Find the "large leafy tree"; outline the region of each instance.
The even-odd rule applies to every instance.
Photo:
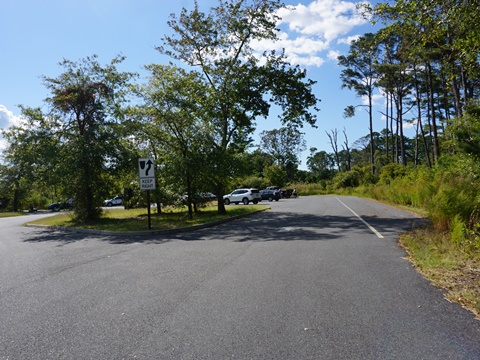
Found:
[[[167,175],[171,184],[175,184],[175,192],[180,193],[186,193],[189,216],[192,217],[192,201],[199,192],[206,192],[211,190],[205,180],[206,175],[209,171],[209,163],[208,159],[212,149],[212,142],[209,137],[209,124],[205,122],[197,105],[203,103],[204,95],[201,81],[198,81],[198,73],[186,71],[182,68],[152,64],[146,67],[150,74],[149,82],[138,89],[144,104],[138,108],[139,112],[144,121],[140,123],[140,129],[152,145],[151,149],[164,171]]]
[[[53,201],[61,187],[57,151],[59,140],[54,136],[58,128],[54,120],[43,116],[40,108],[27,108],[20,106],[22,113],[22,120],[20,124],[2,130],[2,134],[8,145],[3,152],[3,160],[5,165],[0,172],[6,186],[2,186],[8,198],[12,199],[11,206],[15,210],[29,206],[40,206],[44,205],[37,199],[35,203],[26,203],[28,199],[39,193],[50,196]]]
[[[279,129],[274,129],[269,131],[265,130],[260,133],[260,149],[271,156],[274,160],[275,164],[281,167],[288,174],[288,180],[292,181],[296,170],[300,161],[299,157],[300,153],[306,149],[306,143],[302,133],[297,129],[284,127]]]
[[[61,172],[61,176],[69,196],[73,197],[76,204],[75,211],[78,221],[89,221],[94,220],[100,216],[101,211],[100,207],[102,198],[108,191],[105,173],[117,166],[123,143],[118,139],[119,133],[118,128],[123,117],[122,104],[127,99],[129,81],[136,75],[117,71],[117,65],[123,61],[124,57],[115,57],[110,64],[103,66],[99,63],[96,55],[82,59],[78,62],[65,60],[59,64],[65,69],[57,78],[44,77],[44,83],[51,92],[51,96],[45,100],[50,111],[44,117],[55,120],[57,129],[55,135],[59,142],[56,154]]]
[[[211,178],[216,187],[219,214],[225,212],[222,197],[225,191],[225,185],[232,173],[232,166],[238,154],[242,153],[251,141],[250,136],[255,128],[257,117],[268,117],[272,102],[281,108],[281,121],[294,127],[301,127],[305,122],[314,125],[317,117],[310,111],[317,105],[317,100],[312,91],[313,81],[306,79],[306,72],[298,67],[292,67],[286,61],[284,55],[273,52],[263,54],[262,59],[251,47],[252,41],[273,40],[277,39],[276,12],[283,4],[277,0],[219,0],[218,6],[211,8],[209,13],[201,12],[197,1],[192,11],[182,10],[178,16],[173,14],[169,24],[174,33],[164,38],[164,45],[158,48],[159,51],[181,61],[189,67],[198,69],[206,97],[201,104],[200,114],[211,123],[209,138],[213,145],[212,158],[213,164]]]
[[[310,150],[310,155],[307,159],[307,165],[309,170],[313,174],[320,180],[328,180],[332,178],[335,173],[334,164],[334,159],[333,155],[328,153],[324,151],[319,151],[313,146]]]

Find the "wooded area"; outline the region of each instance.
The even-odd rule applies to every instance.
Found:
[[[369,116],[369,134],[350,143],[346,129],[333,129],[328,135],[333,153],[310,148],[306,171],[298,170],[299,154],[306,149],[302,126],[315,126],[318,100],[311,90],[316,81],[308,78],[306,71],[288,63],[284,53],[266,52],[263,59],[256,58],[250,45],[252,41],[277,38],[275,11],[283,5],[277,0],[222,0],[217,7],[203,13],[198,6],[172,16],[169,24],[174,34],[165,37],[158,51],[171,57],[174,63],[145,65],[150,77],[146,83],[138,83],[138,74],[120,72],[117,68],[124,59],[119,56],[102,66],[95,56],[60,63],[64,72],[56,78],[43,77],[45,85],[50,94],[42,108],[22,107],[23,124],[1,131],[8,144],[0,170],[0,195],[4,209],[45,208],[50,201],[73,198],[78,221],[90,221],[100,217],[102,200],[112,195],[124,194],[127,206],[145,206],[145,200],[138,187],[137,158],[154,157],[156,164],[157,188],[151,196],[158,205],[178,203],[178,195],[186,194],[190,217],[196,209],[195,194],[212,191],[217,197],[219,214],[225,211],[222,196],[233,187],[295,186],[305,192],[322,194],[356,187],[379,199],[426,208],[439,227],[447,229],[457,226],[471,248],[480,249],[479,183],[480,127],[479,81],[480,77],[480,30],[478,3],[470,0],[401,0],[362,7],[364,16],[382,26],[378,32],[365,34],[351,43],[348,54],[338,57],[343,88],[369,100],[367,106],[353,104],[345,109],[345,116],[354,116],[359,109],[365,109]],[[272,105],[280,108],[282,128],[262,132],[260,144],[251,144],[256,123],[269,115]],[[384,114],[373,114],[372,96],[379,91],[385,98]],[[403,133],[404,123],[415,123],[416,136],[410,140]],[[374,116],[382,116],[385,120],[384,129],[373,129]]]

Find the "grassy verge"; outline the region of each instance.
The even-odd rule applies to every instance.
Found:
[[[9,217],[18,216],[22,216],[27,214],[28,213],[18,212],[0,212],[0,218]]]
[[[473,312],[480,321],[480,258],[468,252],[463,252],[456,246],[452,245],[449,234],[441,234],[434,230],[435,229],[419,229],[404,235],[400,236],[400,243],[409,254],[409,260],[417,267],[418,271],[422,274],[436,286],[446,290],[445,299],[459,304]]]
[[[473,312],[480,321],[480,258],[477,254],[472,255],[471,253],[462,251],[452,244],[449,234],[442,234],[432,229],[419,229],[400,237],[400,244],[405,248],[409,255],[409,259],[426,278],[431,281],[433,285],[437,286],[446,290],[445,298],[450,301],[457,303]]]
[[[101,219],[96,222],[87,224],[82,224],[75,222],[71,214],[65,213],[31,222],[29,224],[45,225],[50,226],[61,226],[78,228],[125,232],[134,231],[143,231],[147,230],[147,209],[106,209]],[[164,230],[188,227],[202,224],[252,212],[261,209],[265,209],[265,206],[257,205],[249,206],[226,206],[227,215],[218,215],[216,206],[210,206],[203,208],[198,212],[193,214],[193,219],[189,219],[185,209],[168,208],[163,210],[159,215],[153,210],[151,216],[151,220],[152,230]]]
[[[480,250],[478,246],[468,242],[468,238],[461,234],[463,225],[459,223],[460,227],[457,226],[457,231],[451,230],[443,230],[433,226],[429,228],[416,230],[400,236],[399,243],[409,253],[409,259],[416,267],[419,272],[434,285],[446,290],[445,298],[449,301],[457,303],[473,312],[480,321]],[[386,196],[379,196],[378,187],[373,188],[359,187],[351,190],[348,194],[371,199],[384,203],[431,218],[431,212],[423,208],[414,205],[413,201],[399,201],[399,199]],[[455,220],[450,223],[455,224]]]

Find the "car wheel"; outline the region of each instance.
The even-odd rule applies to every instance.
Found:
[[[255,205],[258,204],[258,201],[253,201],[253,205],[254,203]]]
[[[270,196],[268,199],[269,202],[272,202],[273,201],[273,197]]]
[[[244,205],[248,205],[249,203],[249,199],[248,198],[244,198],[242,201]]]
[[[225,205],[229,205],[230,204],[230,200],[229,199],[225,199],[224,202]]]
[[[274,200],[278,202],[280,200],[277,198]]]
[[[112,202],[108,202],[107,205],[109,207],[113,206]]]

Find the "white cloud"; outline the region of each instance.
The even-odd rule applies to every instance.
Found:
[[[359,36],[345,37],[356,27],[364,25],[367,21],[360,16],[356,9],[356,3],[344,0],[315,0],[307,5],[299,4],[295,6],[290,6],[280,9],[277,15],[282,19],[278,25],[281,30],[278,41],[274,42],[263,41],[252,44],[253,49],[261,53],[265,50],[285,51],[288,61],[293,64],[319,67],[328,59],[337,61],[338,52],[330,47],[333,43],[349,45],[350,41]]]
[[[21,122],[21,117],[19,116],[15,116],[12,111],[8,110],[5,106],[0,104],[0,127],[1,129],[5,129],[13,125],[19,125]]]
[[[355,27],[365,24],[366,20],[359,15],[356,9],[356,3],[348,1],[328,0],[315,0],[306,6],[302,4],[292,7],[287,7],[280,10],[278,14],[282,19],[280,24],[287,24],[290,31],[298,32],[303,35],[316,36],[330,42],[338,38],[339,36],[348,34]]]
[[[330,50],[327,55],[327,57],[329,60],[337,62],[338,60],[339,55],[340,57],[340,52],[335,50]]]
[[[21,117],[19,116],[15,116],[12,111],[8,110],[5,106],[0,104],[0,129],[6,129],[13,125],[20,125],[21,123]],[[3,138],[1,134],[0,135],[0,151],[2,151],[7,147],[7,143],[6,142]]]
[[[354,36],[350,36],[343,38],[339,38],[337,42],[337,44],[343,44],[350,45],[352,42],[353,41],[357,40],[360,36],[361,35],[352,35]]]
[[[375,106],[379,106],[385,103],[385,99],[384,95],[380,93],[377,93],[372,95],[372,105]],[[362,102],[363,105],[368,105],[369,103],[369,101],[368,96],[361,96]]]

